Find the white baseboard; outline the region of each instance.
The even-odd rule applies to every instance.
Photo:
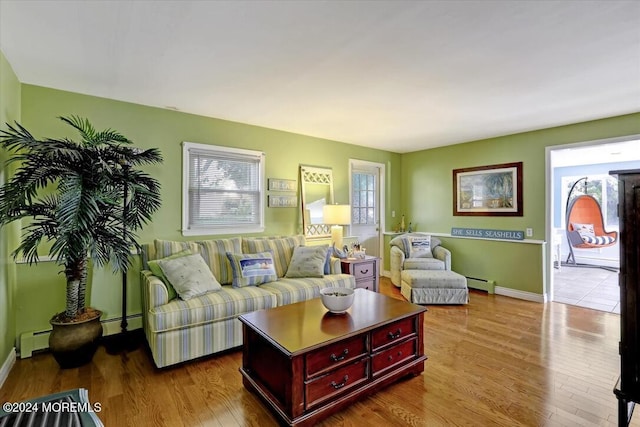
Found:
[[[9,374],[12,368],[16,361],[16,350],[14,346],[10,351],[0,369],[0,389],[1,389]]]
[[[121,318],[115,318],[103,321],[102,320],[103,332],[103,336],[113,335],[121,332],[121,325],[120,327]],[[133,315],[127,316],[127,330],[133,330],[142,328],[142,314]]]
[[[26,358],[31,357],[34,351],[43,350],[48,348],[48,341],[50,333],[50,329],[43,331],[34,331],[22,333],[20,336],[20,358]],[[103,336],[113,335],[121,332],[121,325],[120,327],[121,318],[114,318],[101,321],[103,328]],[[142,328],[142,314],[138,314],[127,316],[127,329],[129,331]]]
[[[536,302],[543,303],[546,301],[546,296],[542,294],[538,294],[504,287],[496,286],[495,289],[495,294],[500,295],[506,296],[518,299]]]

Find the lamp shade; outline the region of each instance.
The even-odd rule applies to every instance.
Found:
[[[337,204],[333,205],[323,205],[323,221],[325,224],[336,225],[347,225],[351,223],[351,209],[350,205],[342,205]]]

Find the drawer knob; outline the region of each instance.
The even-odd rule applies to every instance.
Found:
[[[389,355],[388,357],[388,361],[392,361],[393,359],[393,355]]]
[[[345,348],[341,354],[342,355],[336,356],[335,352],[334,354],[333,352],[330,356],[331,361],[336,362],[344,360],[348,353],[349,352],[347,348]]]
[[[389,355],[388,357],[388,361],[393,361],[393,355]],[[402,351],[398,351],[397,354],[398,357],[402,357]]]
[[[395,332],[396,333],[390,332],[388,334],[388,338],[391,339],[395,339],[400,337],[402,332],[400,328]]]
[[[369,270],[367,269],[365,270],[360,270],[360,273],[363,274],[367,274]]]
[[[335,389],[339,389],[345,386],[348,380],[348,375],[345,375],[342,382],[341,383],[337,383],[334,381],[333,381],[329,384]]]

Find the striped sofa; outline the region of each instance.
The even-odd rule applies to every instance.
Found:
[[[341,273],[340,261],[336,257],[331,259],[331,274],[326,274],[322,277],[296,278],[286,278],[285,275],[295,247],[305,245],[304,235],[287,237],[237,237],[225,239],[183,242],[156,240],[152,243],[143,245],[143,267],[141,274],[143,309],[143,327],[156,366],[160,368],[212,354],[242,345],[242,326],[237,317],[244,313],[284,305],[318,297],[320,288],[329,286],[355,288],[355,280],[353,276]],[[194,253],[199,252],[222,287],[220,291],[212,292],[184,301],[179,298],[169,299],[169,292],[164,282],[148,270],[148,261],[164,258],[188,249]],[[233,273],[231,264],[226,256],[227,252],[236,253],[255,253],[272,251],[278,280],[256,286],[232,287]]]

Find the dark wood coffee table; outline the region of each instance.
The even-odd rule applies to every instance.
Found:
[[[353,306],[343,315],[330,314],[318,298],[272,309],[257,311],[239,316],[243,326],[243,362],[241,370],[244,386],[260,396],[283,423],[294,426],[311,425],[349,405],[365,395],[369,395],[407,375],[419,375],[424,369],[423,316],[426,308],[363,289],[356,289]]]

